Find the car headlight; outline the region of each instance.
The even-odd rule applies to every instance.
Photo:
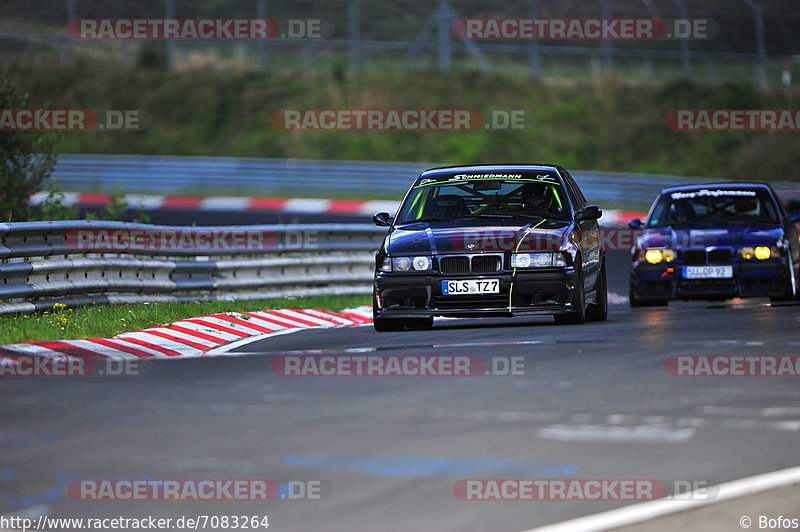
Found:
[[[392,262],[390,258],[386,257],[383,261],[381,267],[381,271],[387,273],[392,271]]]
[[[643,257],[646,261],[652,264],[656,264],[662,262],[671,262],[675,259],[676,255],[674,250],[668,249],[649,249],[644,252]],[[641,260],[641,252],[640,254],[640,262]]]
[[[512,254],[510,264],[512,268],[544,268],[551,267],[566,266],[566,261],[563,254],[559,252],[555,253],[551,252],[545,253],[516,253]]]
[[[429,270],[431,266],[431,259],[426,256],[418,256],[413,258],[412,265],[414,270],[418,271],[422,271]]]
[[[403,272],[412,271],[425,271],[431,269],[431,259],[427,256],[418,256],[414,257],[397,257],[392,259],[393,270]]]
[[[408,257],[398,257],[393,259],[393,269],[396,271],[410,271],[412,264],[412,259]]]
[[[780,257],[780,252],[776,247],[758,246],[756,247],[743,247],[739,249],[739,256],[746,260],[758,259],[759,260],[765,260],[774,257]]]

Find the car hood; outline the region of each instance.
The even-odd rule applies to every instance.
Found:
[[[645,229],[638,240],[640,249],[657,248],[669,248],[673,249],[692,248],[718,247],[757,246],[773,246],[785,236],[781,227],[771,224],[760,224],[758,225],[729,225],[694,227],[671,226]]]
[[[424,223],[410,224],[395,228],[386,236],[385,249],[389,255],[396,256],[419,254],[482,253],[513,251],[540,251],[557,249],[565,243],[573,224],[565,221],[538,220],[531,223],[510,224],[506,221],[496,225],[487,225],[486,220],[476,220],[445,224],[441,223]]]

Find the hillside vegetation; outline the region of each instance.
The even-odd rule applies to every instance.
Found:
[[[672,132],[661,123],[665,111],[676,108],[800,108],[800,90],[761,93],[749,85],[702,86],[681,82],[664,85],[629,84],[617,82],[540,82],[472,72],[444,76],[434,73],[372,70],[350,75],[343,65],[310,75],[292,71],[263,73],[213,70],[166,72],[157,68],[136,68],[85,60],[54,65],[44,61],[6,65],[6,72],[31,98],[32,105],[58,108],[139,109],[152,116],[152,123],[145,132],[75,132],[62,134],[57,150],[63,153],[154,154],[413,161],[450,163],[552,161],[570,168],[770,180],[800,179],[800,134],[796,132]],[[525,129],[516,131],[416,132],[280,131],[269,120],[280,109],[317,109],[321,108],[349,109],[424,108],[526,111]]]

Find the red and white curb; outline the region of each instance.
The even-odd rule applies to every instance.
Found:
[[[237,197],[173,197],[158,195],[127,194],[124,199],[132,209],[156,210],[167,209],[180,209],[200,211],[276,211],[289,213],[312,214],[351,215],[371,216],[378,212],[395,213],[400,202],[385,200],[338,200],[315,198],[259,198]],[[66,192],[63,204],[85,208],[102,207],[113,203],[109,194],[85,194]],[[644,218],[646,214],[609,209],[603,211],[602,224],[608,226],[625,226],[632,218]],[[31,206],[40,205],[47,196],[47,192],[38,192],[31,197]]]
[[[291,213],[357,215],[371,216],[377,212],[396,212],[400,202],[383,200],[358,201],[354,200],[338,200],[315,198],[259,198],[237,197],[175,197],[155,195],[128,194],[123,197],[130,208],[147,210],[180,209],[199,211],[277,211]],[[109,194],[86,194],[67,192],[62,203],[68,205],[87,208],[105,207],[113,202]],[[31,197],[30,204],[34,206],[41,204],[47,196],[47,192],[38,192]]]
[[[171,324],[153,327],[140,331],[124,333],[109,339],[88,339],[21,343],[0,346],[0,363],[13,365],[16,356],[57,358],[72,357],[96,360],[153,359],[168,359],[222,355],[243,340],[252,340],[304,329],[342,327],[367,325],[372,323],[371,308],[367,306],[335,312],[313,309],[285,309],[254,312],[216,314],[208,316],[183,320]]]

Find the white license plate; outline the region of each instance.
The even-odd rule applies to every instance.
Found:
[[[732,266],[685,266],[683,276],[686,279],[703,279],[712,278],[716,279],[733,277],[733,271]]]
[[[442,291],[443,295],[458,295],[481,294],[494,294],[499,293],[499,279],[487,279],[485,280],[448,280],[442,281]]]

